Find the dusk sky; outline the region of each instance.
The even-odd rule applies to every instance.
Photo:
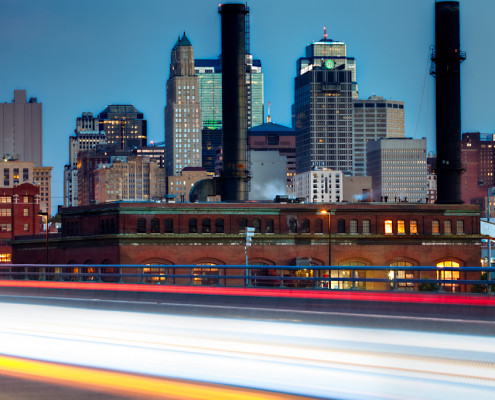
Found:
[[[98,114],[109,104],[132,104],[143,113],[148,121],[148,139],[156,141],[164,141],[165,84],[169,74],[170,53],[179,35],[185,31],[193,45],[195,58],[216,58],[220,53],[220,18],[217,0],[142,0],[138,2],[129,0],[0,0],[0,101],[11,102],[15,89],[27,89],[27,97],[37,97],[43,104],[43,150],[45,166],[53,166],[52,189],[52,205],[63,204],[63,167],[68,161],[68,137],[74,133],[76,118],[86,111]],[[434,0],[308,0],[304,2],[288,0],[249,0],[251,27],[251,51],[254,57],[261,59],[265,82],[265,115],[270,100],[272,121],[290,126],[297,58],[304,56],[306,44],[321,39],[326,25],[329,38],[346,42],[348,56],[355,57],[360,98],[367,98],[374,94],[405,102],[406,116],[406,136],[415,138],[428,137],[428,151],[435,151],[434,134],[434,79],[429,74],[429,51],[434,42]],[[467,52],[467,59],[461,66],[462,104],[462,131],[494,132],[495,50],[495,23],[495,0],[468,0],[460,1],[461,19],[461,49]]]

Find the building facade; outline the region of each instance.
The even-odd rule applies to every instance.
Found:
[[[255,227],[254,243],[249,249],[249,263],[284,274],[317,274],[310,266],[438,266],[438,273],[432,272],[431,278],[465,279],[465,272],[442,275],[442,267],[448,266],[479,267],[481,244],[479,209],[475,206],[456,205],[339,203],[333,204],[227,203],[174,204],[170,203],[128,203],[121,202],[93,206],[62,209],[62,235],[50,238],[48,246],[49,264],[63,264],[67,271],[95,273],[94,279],[111,280],[105,274],[114,272],[113,267],[106,269],[103,264],[120,264],[121,268],[138,264],[156,267],[163,273],[174,273],[192,276],[172,281],[168,283],[205,284],[201,279],[193,281],[194,277],[209,273],[218,274],[215,265],[243,265],[245,261],[245,227]],[[46,242],[42,239],[21,238],[14,242],[14,263],[44,263]],[[330,268],[319,276],[329,278],[349,278],[350,270]],[[387,271],[381,275],[365,268],[356,272],[361,279],[387,278]],[[373,290],[383,288],[384,283],[367,282],[363,288]],[[331,288],[340,289],[351,288],[341,281],[332,280]],[[303,265],[299,271],[283,270],[286,265]],[[423,278],[431,275],[417,273],[416,278]],[[323,209],[331,212],[323,215]]]
[[[40,233],[40,219],[39,215],[40,210],[39,195],[39,186],[29,183],[16,184],[12,187],[0,187],[0,264],[12,262],[12,247],[11,243],[15,236],[35,235]],[[41,260],[46,261],[45,255],[45,251],[43,251]]]
[[[163,199],[166,193],[166,178],[164,168],[160,168],[158,164],[147,157],[111,156],[109,163],[103,163],[97,166],[93,172],[95,199],[95,204],[117,201],[146,201],[159,200]]]
[[[343,175],[341,171],[329,170],[323,169],[325,170],[316,170],[305,172],[300,174],[296,174],[294,181],[295,191],[295,198],[304,198],[306,202],[313,203],[331,203],[343,201],[344,196]]]
[[[99,145],[106,145],[106,136],[104,131],[99,132],[99,118],[93,116],[92,112],[83,112],[81,116],[76,119],[76,123],[75,136],[69,136],[69,164],[64,165],[64,207],[70,207],[79,205],[78,197],[79,193],[78,184],[78,156],[79,152],[87,151],[95,149]]]
[[[107,143],[117,150],[129,150],[137,147],[146,146],[147,142],[147,120],[144,119],[144,114],[139,111],[132,105],[108,105],[99,115],[99,132],[105,132]]]
[[[295,97],[293,110],[296,135],[296,169],[298,174],[312,170],[324,168],[338,170],[352,174],[353,166],[352,141],[352,100],[357,98],[355,59],[346,56],[346,43],[338,42],[326,38],[326,32],[324,36],[319,42],[314,42],[306,47],[306,57],[299,59],[297,63],[297,75],[295,79]]]
[[[380,96],[372,96],[365,100],[353,100],[353,133],[352,137],[353,143],[353,174],[356,176],[366,176],[366,142],[373,140],[378,140],[381,138],[402,138],[405,136],[404,113],[404,102],[400,101],[386,100]]]
[[[167,176],[178,176],[184,167],[201,167],[202,157],[201,112],[201,107],[198,77],[195,72],[194,63],[193,46],[185,34],[178,39],[171,53],[170,75],[166,85],[165,128],[165,157]]]
[[[373,202],[406,202],[423,203],[427,201],[427,190],[426,139],[396,138],[392,139],[383,139],[367,142],[367,170],[372,179]]]
[[[201,167],[185,167],[181,172],[180,176],[168,177],[168,197],[179,203],[184,203],[190,201],[190,193],[194,185],[199,181],[204,179],[208,179],[208,175],[206,170]]]
[[[0,156],[4,156],[8,155],[20,161],[32,161],[37,166],[43,166],[42,149],[42,104],[37,102],[37,98],[31,98],[27,100],[26,90],[14,90],[14,99],[12,103],[0,103]]]
[[[33,167],[33,175],[34,183],[38,185],[40,189],[39,198],[40,207],[40,211],[49,215],[51,215],[51,175],[53,167]]]

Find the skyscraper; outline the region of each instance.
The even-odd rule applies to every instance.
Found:
[[[353,175],[358,176],[366,176],[366,142],[373,140],[377,140],[381,138],[397,138],[404,137],[405,133],[404,120],[404,102],[399,101],[385,100],[380,96],[372,96],[365,100],[354,100],[353,105]]]
[[[31,98],[27,102],[26,90],[14,90],[14,99],[12,103],[0,103],[0,156],[9,155],[21,161],[32,161],[36,166],[43,167],[42,150],[42,104],[37,102],[37,98]]]
[[[65,165],[64,170],[64,207],[79,206],[78,197],[79,193],[78,186],[78,155],[80,151],[92,150],[98,145],[106,144],[105,132],[99,132],[99,120],[98,116],[94,117],[92,112],[83,112],[81,116],[76,119],[76,123],[75,136],[69,136],[69,164]]]
[[[171,53],[170,75],[166,85],[165,128],[165,148],[166,154],[165,159],[167,176],[178,176],[184,167],[201,167],[202,142],[201,131],[201,106],[199,96],[199,84],[194,67],[193,46],[185,34],[178,39]]]
[[[391,138],[367,142],[367,165],[368,175],[372,177],[373,201],[396,202],[418,202],[425,203],[427,199],[427,190],[426,139],[396,138]]]
[[[297,63],[297,74],[295,81],[294,117],[296,134],[296,169],[298,174],[315,169],[329,168],[347,173],[352,173],[353,166],[352,147],[352,100],[358,98],[356,78],[356,66],[355,59],[347,56],[345,43],[328,39],[325,31],[324,36],[320,41],[309,44],[306,48],[306,57],[300,58]]]
[[[203,149],[202,153],[203,161],[203,167],[209,172],[214,172],[215,166],[215,158],[216,148],[222,145],[222,73],[221,56],[217,59],[195,59],[195,71],[199,79],[199,93],[201,104]],[[264,77],[262,71],[261,61],[258,59],[253,59],[249,53],[246,58],[246,70],[247,122],[248,129],[262,124],[264,112]]]
[[[129,150],[136,147],[146,146],[147,142],[147,122],[144,118],[144,115],[132,105],[108,105],[99,115],[99,131],[105,131],[107,143],[119,150]]]

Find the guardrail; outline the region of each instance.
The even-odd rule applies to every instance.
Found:
[[[59,265],[26,264],[18,265],[0,265],[0,280],[28,280],[112,282],[116,283],[202,285],[240,287],[268,287],[330,290],[411,291],[430,291],[490,293],[495,290],[495,267],[446,267],[424,266],[328,266],[220,265],[79,265],[73,264]]]

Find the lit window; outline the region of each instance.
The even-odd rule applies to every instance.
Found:
[[[23,209],[23,216],[27,217],[28,215],[29,217],[29,210],[30,209],[27,208]]]
[[[433,220],[432,223],[432,234],[439,234],[440,232],[440,224],[439,220]]]
[[[445,220],[444,223],[444,233],[447,234],[451,234],[452,232],[452,221],[450,220]]]
[[[403,220],[398,220],[397,223],[397,233],[400,234],[405,234],[405,221]]]
[[[384,224],[385,230],[385,234],[391,234],[393,233],[393,229],[392,220],[385,220],[385,226]]]
[[[410,223],[410,234],[417,234],[418,232],[418,225],[417,220],[411,220]]]
[[[462,220],[457,220],[456,223],[456,233],[459,234],[464,234],[464,221]]]

